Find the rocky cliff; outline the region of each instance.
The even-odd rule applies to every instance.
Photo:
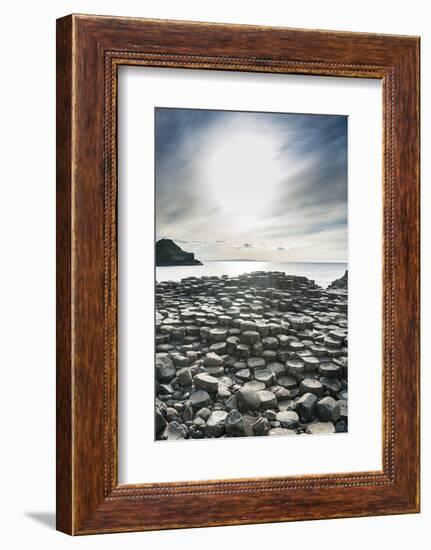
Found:
[[[156,242],[156,266],[170,266],[193,265],[202,265],[202,263],[194,257],[194,253],[184,251],[170,239],[161,239]]]

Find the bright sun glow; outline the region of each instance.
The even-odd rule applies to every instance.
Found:
[[[270,213],[279,192],[279,187],[285,174],[282,169],[280,157],[280,141],[275,132],[266,130],[253,125],[232,125],[221,133],[214,134],[208,141],[203,159],[203,176],[212,192],[215,203],[223,212],[226,217],[226,222],[238,229],[250,229]]]

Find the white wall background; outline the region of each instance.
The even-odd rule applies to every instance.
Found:
[[[422,35],[422,152],[431,150],[431,124],[429,98],[431,94],[431,35],[427,2],[419,0],[389,0],[348,3],[340,0],[307,0],[292,3],[269,0],[259,2],[223,0],[204,2],[197,0],[102,0],[62,0],[39,2],[16,0],[3,4],[0,34],[2,58],[2,84],[0,90],[1,167],[0,234],[1,267],[0,276],[0,359],[1,363],[0,422],[1,429],[0,542],[5,549],[32,547],[48,549],[78,548],[170,548],[185,544],[191,550],[246,546],[250,549],[281,545],[323,549],[342,546],[351,549],[382,545],[396,550],[421,541],[428,532],[431,519],[430,426],[431,402],[427,390],[423,392],[422,426],[423,430],[422,514],[415,515],[308,522],[70,538],[54,531],[55,363],[55,19],[70,12],[180,19]],[[422,180],[423,303],[422,308],[423,335],[431,331],[431,295],[427,283],[431,278],[431,216],[430,163],[423,153]],[[430,338],[423,338],[422,357],[422,388],[431,386],[430,362],[431,356]]]

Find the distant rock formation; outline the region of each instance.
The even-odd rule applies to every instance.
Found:
[[[202,265],[202,263],[194,257],[194,253],[186,252],[182,250],[179,246],[169,239],[161,239],[156,242],[156,266],[174,266],[197,265]]]
[[[338,289],[343,289],[347,290],[348,286],[348,270],[346,270],[344,274],[341,278],[334,280],[327,288],[333,290]]]

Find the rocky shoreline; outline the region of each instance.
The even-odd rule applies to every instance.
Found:
[[[200,439],[207,438],[311,434],[347,432],[347,272],[342,279],[345,284],[324,290],[307,278],[287,275],[281,272],[254,272],[235,277],[190,277],[178,282],[167,281],[156,284],[155,433],[158,440]]]

